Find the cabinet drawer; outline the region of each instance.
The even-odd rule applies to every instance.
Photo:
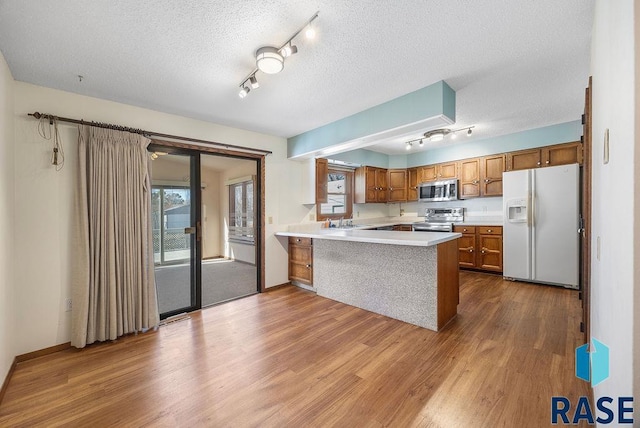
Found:
[[[479,232],[479,234],[484,235],[502,235],[502,227],[500,226],[480,226],[479,228],[478,226]]]
[[[474,226],[454,226],[454,232],[459,233],[471,234],[475,234],[476,232],[476,227]]]
[[[311,246],[312,244],[312,238],[294,237],[289,237],[289,243],[293,245],[307,246]]]

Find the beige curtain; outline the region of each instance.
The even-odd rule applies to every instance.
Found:
[[[88,131],[80,128],[78,145],[79,155],[79,171],[77,207],[78,228],[76,249],[78,253],[73,284],[72,345],[79,348],[97,341],[113,340],[127,333],[138,332],[157,327],[159,320],[153,265],[153,251],[150,213],[151,205],[150,195],[151,187],[147,147],[151,140],[137,134],[93,127],[88,127]]]

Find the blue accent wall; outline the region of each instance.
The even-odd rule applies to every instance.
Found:
[[[497,137],[472,141],[467,143],[457,143],[451,146],[431,150],[426,149],[419,153],[414,153],[407,156],[407,167],[418,166],[489,155],[569,142],[581,140],[582,128],[581,120],[573,121],[529,130]],[[467,138],[463,136],[458,138]]]
[[[429,86],[320,127],[290,138],[287,142],[289,158],[303,155],[324,149],[338,144],[343,143],[438,116],[444,115],[455,122],[455,92],[443,80]]]
[[[582,125],[580,120],[569,122],[524,131],[497,137],[472,141],[465,143],[458,143],[454,145],[431,150],[425,149],[418,153],[412,153],[405,155],[387,155],[364,149],[359,149],[326,157],[357,163],[364,165],[388,168],[405,168],[489,155],[570,142],[579,141],[582,134]],[[458,138],[467,138],[463,136]]]

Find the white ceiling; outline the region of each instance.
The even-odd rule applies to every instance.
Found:
[[[579,119],[583,109],[584,91],[589,73],[593,0],[492,0],[476,1],[454,0],[353,1],[335,0],[227,0],[219,1],[197,0],[66,0],[62,2],[31,0],[0,0],[0,47],[16,80],[289,138],[444,79],[457,93],[456,128],[475,125],[473,139],[481,139]],[[238,98],[238,84],[255,67],[254,50],[265,45],[280,46],[319,9],[320,13],[315,22],[317,37],[312,41],[296,37],[299,53],[286,60],[284,71],[276,75],[257,74],[261,86],[243,99]],[[367,147],[390,154],[405,153],[402,141],[386,147]]]

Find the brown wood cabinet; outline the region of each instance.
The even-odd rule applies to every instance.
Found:
[[[328,160],[323,158],[316,158],[316,204],[323,203],[327,203],[328,195]]]
[[[489,156],[462,160],[458,162],[459,177],[460,185],[459,195],[461,199],[486,196],[502,196],[502,174],[505,169],[505,154]]]
[[[354,203],[370,203],[381,202],[383,203],[388,201],[387,169],[365,166],[355,170],[355,192]]]
[[[394,225],[393,228],[394,231],[411,231],[413,230],[412,225],[408,225],[401,224],[397,225]]]
[[[457,178],[457,162],[447,162],[449,163],[444,163],[424,166],[420,167],[419,176],[419,182],[423,182],[434,181],[445,179]]]
[[[574,142],[538,148],[507,153],[507,170],[509,171],[551,166],[563,165],[575,163],[582,164],[582,144],[579,142]]]
[[[309,285],[313,285],[313,257],[312,238],[290,237],[288,246],[289,254],[289,267],[288,271],[289,275],[289,280],[298,282]]]
[[[388,202],[402,202],[407,201],[407,169],[389,169],[387,172],[388,194]]]
[[[459,267],[494,272],[502,272],[503,268],[502,261],[502,226],[454,226],[454,232],[462,233],[462,237],[458,240],[459,252]]]
[[[418,182],[419,184],[418,176],[418,172],[419,174],[418,168],[408,168],[407,171],[407,201],[417,201],[418,197]]]

